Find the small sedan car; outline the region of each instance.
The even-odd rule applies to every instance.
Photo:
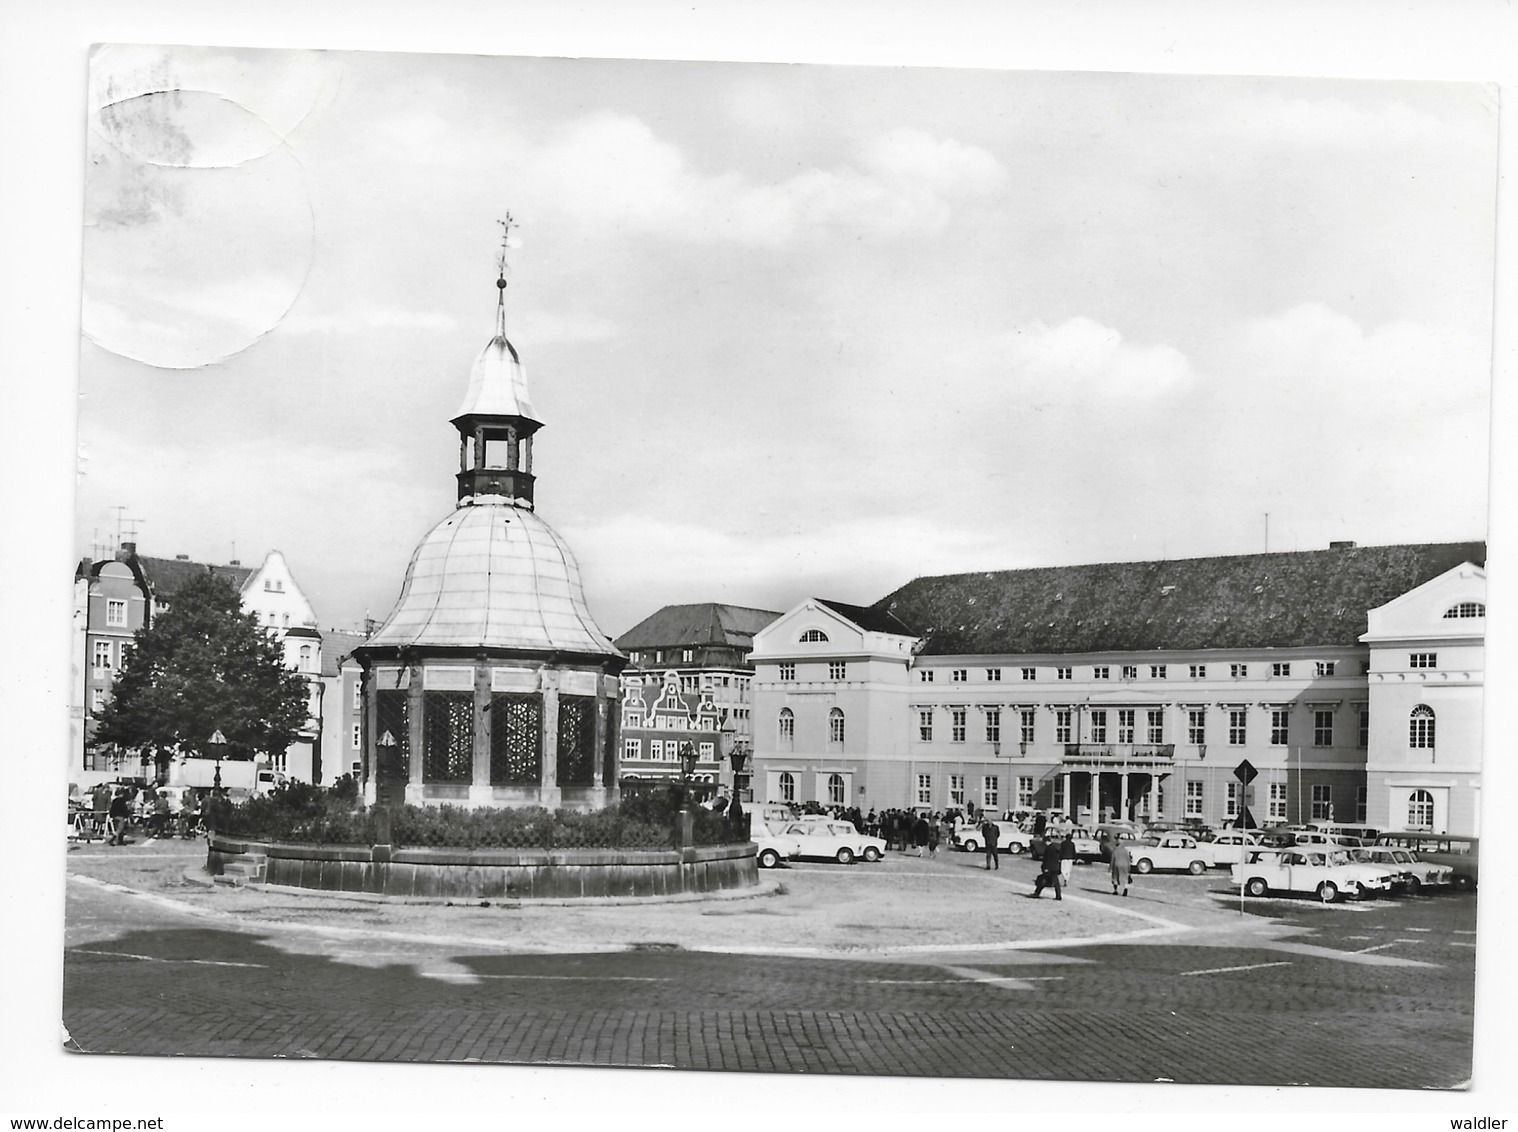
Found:
[[[1146,874],[1156,869],[1184,870],[1196,875],[1202,875],[1209,866],[1209,859],[1195,839],[1185,833],[1169,832],[1158,836],[1141,838],[1129,845],[1134,872]]]
[[[1254,897],[1262,897],[1274,892],[1313,894],[1325,903],[1333,903],[1345,895],[1363,899],[1387,893],[1391,890],[1393,874],[1385,868],[1351,861],[1345,851],[1322,851],[1310,847],[1304,849],[1260,850],[1251,852],[1249,861],[1230,867],[1234,884],[1242,884],[1245,892]]]
[[[1393,871],[1393,886],[1409,894],[1416,894],[1423,886],[1448,887],[1453,884],[1453,869],[1448,866],[1422,861],[1410,850],[1389,846],[1364,846],[1346,850],[1351,860],[1381,867]]]
[[[793,822],[783,828],[782,835],[795,840],[799,845],[801,858],[835,860],[841,864],[851,864],[858,858],[873,862],[881,859],[887,846],[883,839],[859,833],[851,823],[840,821]]]
[[[1249,850],[1261,847],[1260,839],[1252,833],[1235,830],[1221,830],[1210,839],[1197,841],[1197,850],[1209,868],[1225,867],[1242,862]]]
[[[796,838],[785,835],[773,833],[762,823],[753,823],[751,835],[751,839],[756,846],[756,862],[759,867],[769,869],[776,868],[784,861],[797,859],[801,854],[801,844]]]
[[[1011,821],[1000,820],[995,823],[999,831],[998,844],[998,851],[1016,855],[1028,852],[1032,836]],[[984,838],[979,824],[965,824],[956,829],[953,835],[953,846],[972,853],[980,851],[984,846]]]

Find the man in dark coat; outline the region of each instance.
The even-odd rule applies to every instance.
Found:
[[[108,813],[111,835],[110,844],[121,845],[126,843],[126,833],[130,819],[130,801],[125,789],[117,790],[110,803]]]
[[[999,841],[1000,831],[997,823],[989,818],[983,822],[981,830],[984,841],[984,850],[986,859],[985,866],[987,870],[994,868],[999,871]]]
[[[1035,888],[1032,897],[1037,899],[1046,886],[1052,886],[1056,894],[1056,900],[1062,900],[1061,881],[1060,877],[1062,857],[1060,838],[1051,834],[1047,840],[1041,860],[1042,869],[1035,883]]]

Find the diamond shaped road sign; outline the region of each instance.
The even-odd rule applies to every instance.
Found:
[[[1258,774],[1257,770],[1247,759],[1242,761],[1234,768],[1233,773],[1236,778],[1242,783],[1246,785],[1250,783]]]

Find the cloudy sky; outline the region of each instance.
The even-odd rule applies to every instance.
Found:
[[[474,357],[492,333],[499,218],[509,210],[521,226],[509,269],[508,321],[545,423],[535,451],[539,511],[576,549],[596,617],[615,635],[667,602],[714,600],[782,609],[810,593],[866,604],[921,573],[1248,552],[1360,543],[1460,540],[1485,536],[1497,116],[1494,90],[1474,84],[105,46],[91,59],[76,542],[82,555],[134,528],[142,553],[224,561],[282,549],[326,626],[387,614],[416,541],[453,507],[457,444],[451,425]]]

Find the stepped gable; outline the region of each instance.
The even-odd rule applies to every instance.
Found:
[[[780,616],[780,612],[716,603],[697,603],[665,606],[640,622],[617,639],[615,643],[620,650],[666,647],[720,645],[751,650],[754,635]]]
[[[917,578],[879,601],[871,609],[898,617],[926,639],[922,652],[927,655],[1034,654],[1354,645],[1367,629],[1367,612],[1463,563],[1486,564],[1484,541],[1363,547],[1157,561],[1066,566]]]

